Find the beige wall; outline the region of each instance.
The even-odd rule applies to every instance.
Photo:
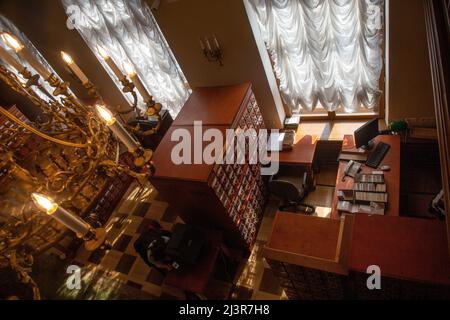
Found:
[[[390,0],[390,5],[389,10],[390,18],[389,47],[390,45],[389,66],[389,120],[402,119],[406,117],[435,117],[434,106],[426,36],[423,4],[423,0]]]
[[[284,111],[277,91],[278,97],[274,97],[269,81],[266,75],[264,67],[245,9],[243,0],[163,0],[155,16],[188,81],[193,88],[201,86],[230,85],[251,80],[257,101],[260,105],[266,124],[271,127],[279,127],[284,119]],[[224,56],[224,66],[220,67],[218,63],[208,62],[203,55],[199,43],[199,37],[216,34],[223,48]],[[153,4],[153,0],[148,0],[149,4]]]

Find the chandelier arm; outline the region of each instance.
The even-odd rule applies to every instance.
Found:
[[[55,143],[70,147],[79,148],[87,148],[89,144],[81,144],[69,142],[62,140],[54,138],[43,133],[29,125],[23,122],[12,114],[2,107],[0,107],[0,113],[2,114],[8,118],[12,121],[16,123],[20,126],[47,140],[51,141]]]

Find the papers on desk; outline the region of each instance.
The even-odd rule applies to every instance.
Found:
[[[291,150],[294,143],[295,137],[295,131],[293,130],[286,130],[285,132],[281,133],[271,133],[269,137],[268,146],[268,151],[279,152],[285,150]]]
[[[385,211],[385,205],[380,203],[371,202],[369,205],[355,204],[349,201],[338,201],[337,208],[338,211],[343,212],[355,214],[356,213],[362,213],[371,214],[384,215]]]

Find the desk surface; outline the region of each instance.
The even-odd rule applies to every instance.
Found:
[[[370,265],[380,265],[382,276],[418,282],[450,285],[450,262],[447,247],[445,222],[441,221],[403,217],[356,214],[350,217],[350,223],[346,224],[343,219],[337,220],[296,214],[285,212],[277,212],[269,239],[264,249],[264,257],[306,267],[338,273],[340,269],[335,265],[342,265],[341,269],[365,273]],[[347,257],[338,262],[338,256]],[[340,236],[348,240],[339,241]]]
[[[282,151],[279,154],[279,163],[285,165],[300,165],[311,166],[313,163],[316,151],[317,145],[317,136],[305,135],[301,135],[297,133],[294,144],[292,150]]]
[[[389,144],[391,147],[380,165],[389,165],[392,169],[384,173],[387,188],[388,198],[388,207],[384,215],[395,216],[399,216],[400,186],[400,136],[396,136],[380,135],[374,139],[375,144],[381,141]],[[337,177],[335,191],[332,204],[331,219],[339,219],[340,215],[337,209],[338,198],[337,197],[337,192],[341,189],[352,189],[354,182],[353,178],[348,177],[342,182],[347,161],[340,161]],[[364,165],[363,166],[360,173],[370,173],[376,169],[371,168]],[[344,142],[345,144],[348,140],[348,136],[345,137]]]
[[[354,218],[352,244],[349,257],[349,269],[365,273],[369,265],[379,265],[382,275],[401,279],[432,283],[437,283],[450,285],[450,264],[447,248],[445,224],[443,221],[402,217],[382,216],[371,216],[364,214],[356,214]]]
[[[281,251],[304,255],[317,257],[325,259],[334,260],[336,256],[338,239],[340,227],[340,221],[311,216],[300,214],[280,211],[276,214],[271,235],[267,243],[266,247]]]

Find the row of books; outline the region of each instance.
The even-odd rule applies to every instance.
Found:
[[[388,204],[387,186],[386,186],[383,172],[377,172],[374,174],[356,174],[354,178],[353,189],[342,189],[338,191],[338,205],[337,209],[341,212],[356,213],[383,214]]]
[[[366,203],[375,202],[388,204],[388,194],[384,192],[366,192],[351,190],[339,190],[338,193],[338,199],[344,201],[349,201],[357,203]]]

